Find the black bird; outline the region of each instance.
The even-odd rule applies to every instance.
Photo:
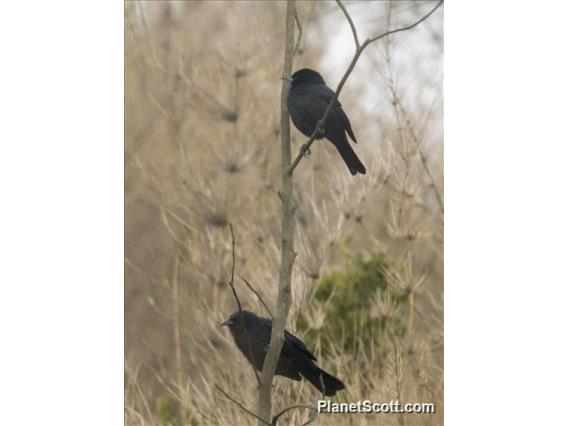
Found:
[[[316,129],[318,121],[322,118],[334,95],[333,90],[328,87],[320,74],[312,69],[302,69],[295,72],[290,79],[291,87],[287,99],[287,107],[293,122],[297,129],[309,138]],[[325,137],[334,144],[353,175],[366,173],[366,169],[357,156],[347,139],[346,132],[355,143],[357,142],[348,118],[338,100],[336,100],[324,127],[324,133],[316,135],[316,140]]]
[[[334,396],[337,391],[345,388],[344,384],[338,379],[319,368],[315,363],[316,358],[307,348],[302,341],[285,330],[285,339],[276,368],[276,374],[298,381],[303,377],[307,380],[321,392],[325,391],[325,396]],[[228,326],[236,344],[239,349],[256,370],[261,371],[263,367],[265,357],[271,337],[272,321],[267,318],[260,317],[244,309],[242,313],[237,311],[220,324]],[[322,382],[325,389],[322,389]]]

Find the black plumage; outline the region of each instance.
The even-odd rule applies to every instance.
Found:
[[[333,90],[328,87],[320,74],[312,69],[300,69],[293,74],[291,80],[291,87],[287,99],[287,106],[292,120],[297,129],[309,138],[316,129],[318,121],[322,118],[334,95]],[[324,127],[324,134],[318,134],[316,139],[326,138],[334,144],[353,176],[358,173],[365,174],[366,169],[357,156],[347,139],[346,132],[355,143],[357,142],[348,118],[338,100],[336,100]]]
[[[324,371],[315,364],[316,358],[307,348],[303,342],[285,330],[285,339],[276,368],[276,374],[298,381],[303,377],[307,380],[321,392],[324,392],[326,396],[334,396],[337,391],[345,388],[344,384],[337,378]],[[251,312],[243,310],[242,312],[236,311],[221,324],[228,327],[239,349],[256,370],[261,371],[264,363],[264,359],[269,345],[272,328],[272,321],[267,318],[259,317]]]

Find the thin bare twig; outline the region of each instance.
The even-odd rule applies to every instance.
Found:
[[[310,418],[307,423],[303,423],[303,425],[306,425],[310,423],[314,420],[318,413],[318,412],[313,406],[302,404],[297,404],[288,407],[284,409],[274,416],[272,420],[272,426],[276,426],[278,419],[283,415],[289,411],[293,409],[306,409],[311,410],[313,414],[314,412],[313,419],[311,415]]]
[[[239,310],[240,316],[240,320],[239,322],[246,336],[248,347],[249,356],[251,360],[254,360],[252,349],[251,341],[249,336],[248,331],[245,325],[244,320],[242,313],[242,307],[234,286],[235,255],[235,247],[236,243],[232,224],[229,224],[231,234],[232,242],[232,263],[231,278],[229,284],[237,304]],[[252,368],[255,376],[259,385],[261,384],[260,378],[255,368],[251,363]]]
[[[261,303],[268,313],[271,318],[273,317],[271,310],[269,308],[257,290],[253,288],[253,286],[243,277],[239,275],[239,277],[245,284],[258,298]]]
[[[250,415],[254,417],[261,422],[267,425],[268,426],[273,426],[272,424],[267,422],[255,413],[248,409],[242,404],[233,398],[219,386],[220,385],[215,384],[215,387],[228,399],[235,404],[245,412]]]
[[[405,31],[411,29],[415,27],[428,18],[436,11],[438,7],[440,7],[444,0],[440,0],[434,8],[430,12],[420,19],[414,23],[408,26],[389,31],[376,37],[366,40],[364,44],[369,44],[374,42],[382,38],[395,33]]]
[[[233,398],[217,384],[214,386],[228,399],[236,405],[242,410],[248,414],[254,417],[261,422],[266,425],[271,426],[276,426],[279,418],[283,415],[289,411],[293,409],[301,409],[301,408],[310,410],[314,414],[308,419],[309,420],[301,425],[304,426],[314,421],[318,413],[318,411],[312,406],[302,404],[298,404],[290,406],[284,409],[277,414],[273,417],[270,423],[267,422],[255,413],[247,408],[237,400]]]
[[[306,144],[302,145],[300,151],[288,169],[288,173],[292,175],[294,170],[305,155],[309,150],[319,133],[319,129],[323,129],[333,107],[344,85],[355,66],[361,54],[367,46],[376,41],[389,35],[399,32],[409,30],[415,27],[432,15],[437,8],[444,2],[440,0],[432,10],[413,24],[393,30],[384,33],[371,39],[367,38],[362,45],[357,48],[353,58],[348,68],[340,82],[336,90],[334,95],[321,119],[320,119],[316,128]],[[347,10],[343,7],[342,10],[352,26],[352,21]],[[336,0],[339,5],[341,6],[340,0]]]
[[[232,244],[232,262],[231,277],[229,283],[229,285],[231,289],[238,307],[239,312],[242,313],[242,308],[240,300],[236,292],[236,290],[234,286],[234,281],[235,259],[235,239],[232,224],[229,224],[230,232],[231,232]]]
[[[298,16],[297,9],[295,9],[294,12],[294,17],[296,25],[298,29],[298,36],[294,50],[293,56],[295,56],[298,54],[299,48],[303,33],[302,25],[301,24]]]
[[[345,7],[341,2],[340,0],[336,0],[336,1],[338,5],[341,9],[346,17],[348,21],[352,31],[355,43],[356,49],[360,49],[360,45],[358,37],[356,28],[349,13],[347,11]]]

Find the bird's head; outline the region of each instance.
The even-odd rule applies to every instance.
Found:
[[[248,311],[244,310],[242,311],[236,311],[227,318],[222,322],[221,321],[220,326],[227,326],[232,332],[238,329],[236,327],[240,327],[243,321],[246,326],[252,319],[256,317],[256,315]]]
[[[292,74],[291,78],[283,78],[291,82],[292,86],[311,85],[325,84],[323,77],[317,72],[311,69],[305,68],[306,69],[301,69]]]

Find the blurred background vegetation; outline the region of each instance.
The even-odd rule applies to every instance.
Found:
[[[284,40],[284,1],[125,2],[125,414],[127,424],[160,425],[255,424],[254,420],[217,392],[216,383],[248,407],[255,407],[256,382],[252,371],[219,322],[237,308],[227,285],[231,269],[231,242],[228,222],[233,224],[236,235],[236,273],[252,284],[273,311],[277,292],[280,239],[279,106]],[[319,141],[294,173],[298,204],[292,309],[287,328],[304,340],[326,370],[342,379],[348,387],[335,398],[341,402],[372,401],[435,402],[437,411],[435,415],[320,415],[313,424],[443,424],[443,103],[442,86],[443,8],[418,27],[382,40],[366,50],[342,92],[341,99],[359,142],[354,148],[369,172],[364,176],[352,177],[329,142]],[[355,50],[348,24],[335,2],[297,2],[298,14],[305,33],[293,68],[311,67],[321,72],[329,86],[335,89]],[[363,39],[414,21],[433,8],[434,2],[345,2]],[[274,410],[296,403],[311,404],[320,396],[308,384],[275,378]],[[238,278],[235,285],[246,308],[267,316],[257,297]],[[294,409],[282,422],[299,425],[309,414]],[[293,153],[307,139],[292,129]]]

